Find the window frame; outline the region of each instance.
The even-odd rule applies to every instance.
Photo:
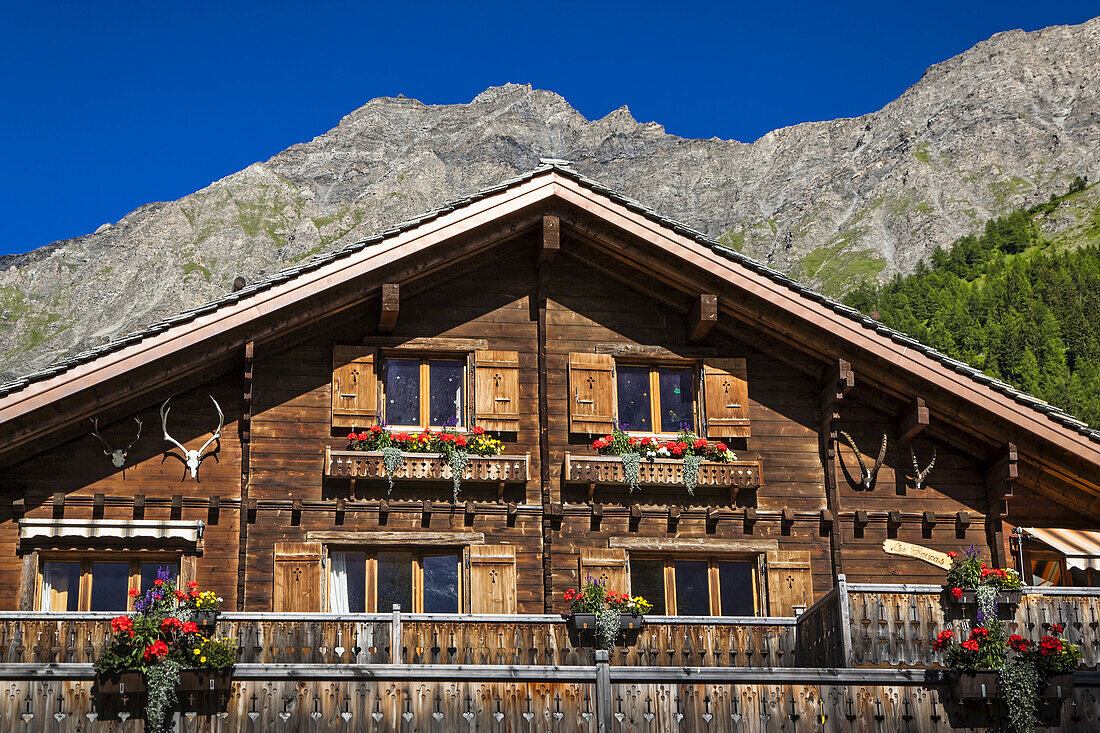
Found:
[[[140,590],[141,564],[173,563],[177,565],[180,584],[184,584],[190,578],[184,578],[186,564],[182,552],[162,551],[153,552],[39,552],[35,581],[34,608],[39,611],[49,613],[63,613],[68,611],[42,610],[45,564],[51,562],[80,562],[78,589],[77,612],[90,612],[92,580],[92,565],[97,562],[114,563],[129,562],[127,594],[127,604],[125,609],[111,609],[121,612],[132,612],[135,599],[128,592],[134,589]]]
[[[456,615],[463,613],[466,594],[466,579],[463,572],[464,567],[462,547],[453,546],[433,546],[429,548],[411,548],[399,546],[375,545],[366,546],[350,544],[325,545],[326,571],[326,589],[331,582],[331,564],[327,559],[332,552],[352,552],[365,554],[365,569],[364,576],[365,592],[364,613],[388,613],[393,609],[378,609],[378,572],[377,557],[378,553],[396,552],[412,554],[412,609],[401,609],[407,613],[423,613],[424,601],[424,558],[455,555],[458,581],[457,586],[458,594]],[[326,594],[326,604],[330,603]]]
[[[652,430],[626,430],[627,434],[636,437],[652,437],[668,439],[674,437],[679,431],[668,432],[658,429],[661,424],[660,383],[660,369],[691,369],[692,383],[692,405],[693,431],[699,434],[702,421],[700,396],[701,386],[701,359],[636,359],[615,359],[615,377],[614,381],[615,397],[615,422],[620,425],[619,404],[619,367],[645,367],[649,369],[650,423]]]
[[[663,562],[663,579],[665,610],[666,616],[678,616],[675,577],[675,562],[680,561],[707,561],[707,572],[709,616],[721,617],[721,593],[719,569],[718,564],[722,562],[748,562],[751,568],[753,597],[752,604],[754,610],[753,617],[763,617],[765,597],[763,584],[766,576],[763,569],[763,555],[695,553],[680,553],[672,554],[640,552],[628,554],[627,582],[632,594],[632,571],[629,565],[633,559],[658,560]]]
[[[446,361],[459,363],[462,368],[463,397],[461,411],[463,425],[449,428],[458,432],[468,432],[470,421],[470,404],[472,367],[470,353],[432,353],[392,351],[382,351],[378,382],[381,406],[379,411],[388,431],[422,431],[428,429],[441,429],[448,426],[430,424],[431,407],[430,402],[430,361]],[[419,425],[413,425],[390,423],[388,414],[387,379],[388,364],[392,360],[419,361],[418,379],[419,411]]]

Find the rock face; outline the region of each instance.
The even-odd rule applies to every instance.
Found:
[[[400,222],[443,203],[537,166],[542,156],[572,161],[575,169],[826,292],[837,295],[861,279],[909,271],[933,249],[975,229],[984,219],[1062,192],[1075,175],[1100,175],[1100,18],[1081,25],[1002,33],[928,70],[919,82],[882,110],[856,118],[802,124],[774,131],[753,142],[685,139],[666,134],[661,124],[636,122],[625,107],[591,122],[556,94],[513,84],[486,90],[467,105],[430,106],[405,97],[374,99],[344,118],[334,129],[176,201],[146,205],[89,235],[0,259],[0,378],[26,373],[58,358],[224,294],[239,275],[251,279]]]

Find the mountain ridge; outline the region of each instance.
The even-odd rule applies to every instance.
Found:
[[[1100,18],[1081,25],[999,33],[962,54],[930,67],[920,80],[880,110],[853,118],[802,123],[769,132],[751,143],[720,139],[696,140],[669,135],[658,122],[637,122],[625,106],[589,121],[555,93],[514,84],[488,88],[467,104],[429,105],[403,96],[376,98],[344,116],[334,128],[175,201],[148,203],[96,233],[0,258],[0,331],[8,345],[0,351],[0,377],[20,374],[225,293],[238,275],[250,280],[399,223],[442,204],[536,167],[543,157],[571,160],[576,170],[829,294],[840,294],[862,280],[909,272],[938,245],[947,245],[991,217],[1062,191],[1074,176],[1100,177],[1100,74]]]

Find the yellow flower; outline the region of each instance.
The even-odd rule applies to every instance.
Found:
[[[199,655],[200,653],[200,649],[197,648],[193,650],[193,652],[195,655]]]
[[[201,656],[199,661],[203,663],[207,662],[206,661],[206,657],[205,656]]]

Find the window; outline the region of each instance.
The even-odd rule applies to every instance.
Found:
[[[465,362],[457,359],[413,358],[388,358],[384,366],[385,420],[391,426],[419,428],[452,426],[463,427],[465,415]]]
[[[755,616],[760,606],[755,560],[716,558],[636,557],[632,555],[630,559],[631,594],[643,596],[654,605],[652,613],[658,615],[692,615]]]
[[[339,550],[329,552],[330,578],[330,611],[338,613],[387,612],[397,603],[404,611],[434,613],[458,613],[461,602],[459,575],[460,555],[456,550],[422,551],[382,550],[368,552]]]
[[[694,431],[696,425],[695,380],[695,369],[689,366],[626,365],[616,364],[616,382],[618,413],[617,418],[620,427],[633,432],[676,433],[683,425]]]
[[[159,560],[112,555],[93,556],[65,556],[47,557],[42,563],[40,582],[40,597],[39,608],[44,611],[124,611],[132,609],[132,600],[128,594],[131,589],[146,590],[152,587],[160,568],[167,568],[173,576],[179,577],[179,559],[173,555]]]

